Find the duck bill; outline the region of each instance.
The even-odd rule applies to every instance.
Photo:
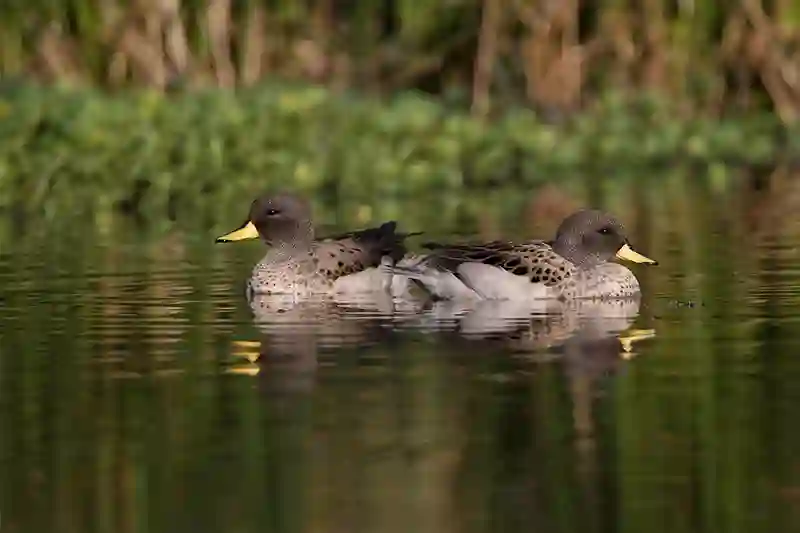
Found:
[[[649,258],[639,253],[634,250],[626,243],[616,252],[616,257],[620,259],[630,261],[636,263],[648,264],[653,265],[658,265],[657,261]]]
[[[254,225],[251,221],[247,221],[244,225],[239,228],[216,239],[216,243],[227,242],[231,242],[255,239],[259,238],[259,233]]]

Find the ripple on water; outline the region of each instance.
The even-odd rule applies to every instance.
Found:
[[[249,532],[271,525],[303,529],[302,520],[316,521],[317,529],[351,531],[368,523],[375,530],[490,531],[509,529],[584,531],[600,523],[643,530],[661,524],[672,531],[691,531],[710,517],[723,529],[737,521],[776,531],[794,530],[800,521],[780,502],[800,484],[796,457],[800,436],[795,430],[800,371],[796,355],[800,270],[788,255],[767,265],[745,258],[732,267],[715,262],[714,250],[696,249],[702,260],[689,264],[680,246],[662,260],[667,269],[647,271],[641,304],[569,306],[548,314],[511,302],[462,303],[371,300],[297,302],[263,299],[254,307],[245,300],[243,283],[251,264],[244,253],[193,248],[158,255],[151,244],[142,249],[99,250],[0,256],[0,423],[2,432],[0,494],[22,494],[13,511],[19,524],[32,524],[41,515],[53,520],[59,530],[84,530],[99,520],[121,521],[146,518],[152,530],[194,531],[200,519]],[[671,306],[675,299],[691,299],[703,305]],[[752,501],[769,502],[770,512],[760,511]]]

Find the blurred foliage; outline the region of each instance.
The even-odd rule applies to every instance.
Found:
[[[51,217],[80,209],[104,216],[118,208],[132,212],[174,216],[181,208],[209,212],[267,189],[282,188],[339,195],[368,204],[383,198],[486,189],[498,186],[529,187],[549,181],[598,180],[604,176],[621,183],[648,178],[646,168],[693,166],[699,178],[725,183],[733,164],[765,164],[797,154],[798,145],[784,140],[793,138],[772,114],[722,119],[676,120],[667,101],[644,97],[635,102],[608,97],[590,111],[558,125],[545,122],[533,111],[518,109],[486,122],[411,92],[385,101],[340,95],[322,88],[269,86],[231,91],[213,89],[174,94],[143,90],[111,95],[98,91],[48,88],[7,84],[0,95],[0,207]]]
[[[556,116],[573,113],[612,89],[619,91],[655,90],[680,103],[680,110],[702,111],[715,117],[728,108],[774,110],[784,122],[793,122],[800,112],[800,88],[795,81],[800,51],[800,11],[793,0],[745,0],[736,2],[652,0],[646,2],[525,0],[388,0],[365,2],[273,0],[136,0],[128,3],[111,0],[6,1],[0,23],[0,74],[70,84],[124,87],[132,84],[166,90],[176,86],[251,86],[269,78],[310,81],[339,89],[351,88],[385,94],[414,88],[470,104],[479,115],[510,102],[524,102]]]

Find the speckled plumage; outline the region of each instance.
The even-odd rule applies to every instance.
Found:
[[[380,265],[391,266],[405,254],[404,240],[407,234],[396,233],[396,222],[386,222],[380,226],[315,240],[309,206],[305,200],[289,194],[260,197],[253,202],[247,221],[241,228],[217,239],[218,243],[259,237],[271,247],[262,260],[255,266],[247,283],[248,294],[291,294],[298,297],[336,293],[351,293],[389,290],[392,274]]]
[[[425,287],[433,296],[444,299],[472,298],[493,299],[521,299],[625,298],[638,295],[640,290],[638,281],[632,272],[623,265],[609,262],[615,255],[624,254],[628,259],[651,263],[656,262],[632,252],[621,224],[607,214],[593,210],[582,210],[562,221],[554,241],[532,241],[517,243],[506,241],[495,241],[484,243],[450,244],[428,243],[423,245],[429,253],[409,257],[400,262],[394,270],[396,274],[404,275]]]
[[[313,242],[305,249],[301,245],[291,244],[270,250],[254,268],[248,283],[248,290],[256,294],[270,294],[293,293],[300,296],[325,293],[358,292],[365,290],[386,290],[392,274],[379,268],[383,256],[392,259],[386,263],[392,265],[395,257],[403,255],[402,240],[404,236],[395,234],[395,222],[387,222],[379,227],[351,233],[346,236],[335,237]]]

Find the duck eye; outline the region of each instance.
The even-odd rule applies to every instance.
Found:
[[[611,229],[608,227],[604,227],[599,230],[599,232],[600,234],[607,235],[611,233]]]
[[[269,216],[273,216],[278,214],[279,212],[278,210],[274,209],[268,209],[266,213]]]

